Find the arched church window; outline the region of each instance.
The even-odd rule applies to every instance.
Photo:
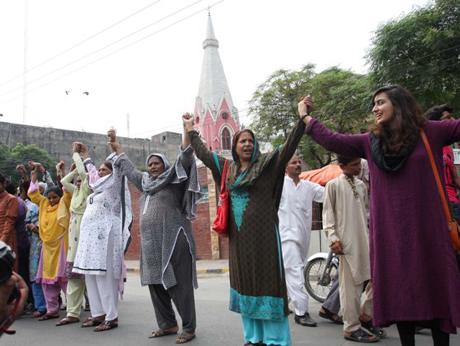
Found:
[[[229,130],[227,129],[229,128],[224,128],[222,132],[221,137],[222,149],[225,150],[231,150],[231,135]]]

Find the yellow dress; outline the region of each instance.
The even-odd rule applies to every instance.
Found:
[[[58,204],[51,206],[47,198],[40,194],[38,190],[33,191],[29,191],[28,195],[32,202],[39,206],[39,235],[42,242],[42,256],[41,260],[42,266],[42,271],[37,273],[38,282],[49,284],[55,283],[59,278],[64,277],[65,265],[65,255],[67,251],[68,241],[69,209],[72,194],[66,191]],[[64,252],[64,261],[61,261],[62,255]]]

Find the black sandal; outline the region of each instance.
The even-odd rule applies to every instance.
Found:
[[[371,343],[378,342],[379,338],[376,336],[368,332],[361,328],[359,328],[359,329],[353,332],[349,335],[344,335],[344,338],[351,341],[363,343]]]
[[[361,326],[367,331],[371,333],[379,338],[384,338],[386,337],[386,333],[384,329],[373,326],[372,321],[372,320],[365,322],[361,321]]]
[[[100,316],[103,318],[99,319],[99,317],[95,318],[89,317],[82,322],[81,327],[84,328],[94,327],[99,326],[103,321],[104,323],[104,316]]]

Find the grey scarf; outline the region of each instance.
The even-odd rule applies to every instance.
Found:
[[[146,164],[147,164],[151,157],[154,156],[159,157],[163,162],[165,167],[165,171],[155,179],[151,178],[147,172],[143,172],[142,183],[143,192],[149,195],[152,195],[164,188],[169,184],[179,184],[185,182],[185,191],[182,203],[183,207],[188,219],[194,219],[196,215],[196,203],[201,196],[200,187],[198,179],[197,167],[194,159],[193,162],[188,173],[183,166],[179,156],[172,167],[166,156],[160,153],[152,153],[147,157]],[[192,150],[190,146],[183,151]]]

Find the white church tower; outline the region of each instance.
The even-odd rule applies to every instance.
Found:
[[[240,130],[240,126],[237,108],[234,106],[223,68],[218,49],[219,43],[215,36],[210,13],[209,12],[206,38],[203,43],[204,54],[202,66],[198,96],[196,97],[194,115],[195,119],[195,126],[200,132],[202,137],[206,142],[210,149],[228,155],[231,148],[231,141],[234,133]]]

